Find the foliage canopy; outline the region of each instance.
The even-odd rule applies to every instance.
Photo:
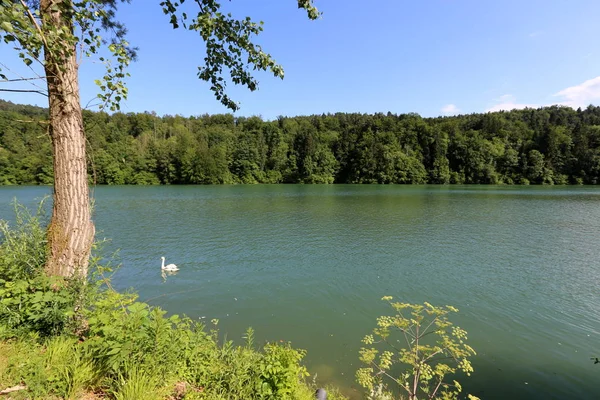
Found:
[[[274,121],[225,115],[189,117],[167,116],[160,117],[150,113],[106,114],[85,111],[84,118],[88,147],[88,171],[91,182],[99,184],[208,184],[231,183],[358,183],[577,184],[600,184],[600,106],[577,111],[563,106],[488,114],[477,114],[439,118],[422,118],[414,114],[332,114],[287,118],[281,117]],[[0,184],[51,184],[53,176],[51,146],[43,125],[18,122],[25,120],[39,121],[46,118],[46,110],[38,107],[16,105],[0,101]]]

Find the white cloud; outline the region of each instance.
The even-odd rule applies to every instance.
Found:
[[[441,110],[442,113],[447,114],[457,114],[461,111],[460,110],[455,104],[448,104],[444,106],[443,106]]]
[[[542,31],[534,31],[536,32],[532,32],[528,35],[530,38],[534,38],[542,35],[545,33]]]
[[[575,109],[580,107],[584,108],[591,104],[600,105],[600,76],[589,80],[578,85],[572,86],[562,90],[552,96],[560,98],[560,100],[549,104],[533,104],[517,103],[516,98],[512,95],[508,94],[496,99],[496,104],[486,109],[485,112],[508,111],[515,109],[547,107],[552,105],[567,106]]]
[[[590,104],[600,101],[600,75],[598,77],[588,80],[578,85],[566,88],[567,89],[562,90],[554,95],[556,97],[561,97],[564,99],[558,104],[569,106],[573,108],[586,107]]]
[[[495,105],[485,110],[485,112],[495,112],[505,110],[503,111],[508,111],[516,109],[533,108],[537,108],[541,106],[534,104],[517,103],[516,98],[512,95],[508,94],[504,95],[497,99],[498,103]]]

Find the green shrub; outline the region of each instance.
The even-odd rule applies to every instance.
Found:
[[[0,220],[0,322],[0,338],[13,337],[33,332],[43,337],[62,333],[73,317],[77,288],[75,284],[65,285],[63,280],[47,277],[43,270],[46,259],[47,249],[46,231],[42,224],[45,219],[44,210],[44,201],[39,206],[35,215],[31,214],[28,209],[15,203],[15,223],[13,227],[9,226],[8,222]]]
[[[62,286],[60,281],[40,275],[33,278],[14,281],[6,281],[0,280],[0,319],[2,323],[0,327],[0,338],[14,337],[33,332],[43,337],[59,334],[63,332],[66,326],[70,324],[74,315],[75,299],[71,288]]]

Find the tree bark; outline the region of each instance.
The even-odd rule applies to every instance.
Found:
[[[54,181],[52,218],[48,229],[49,255],[45,269],[48,275],[67,277],[86,277],[91,247],[93,243],[95,230],[92,220],[87,177],[86,154],[86,146],[79,92],[78,67],[74,44],[64,43],[63,47],[56,43],[45,43],[44,53],[49,102],[49,127],[53,150]],[[63,0],[61,7],[51,9],[52,4],[62,3],[55,0],[40,0],[40,14],[44,25],[56,28],[66,27],[72,31],[72,22],[65,8],[71,6],[71,1]]]

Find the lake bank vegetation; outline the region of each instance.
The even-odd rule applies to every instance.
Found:
[[[11,398],[120,399],[313,399],[315,390],[301,361],[306,352],[292,348],[288,342],[257,345],[251,327],[246,332],[242,346],[219,337],[216,319],[207,327],[200,322],[176,315],[167,316],[165,310],[137,301],[136,293],[119,293],[110,288],[110,267],[100,265],[97,258],[91,259],[92,273],[89,282],[47,276],[43,269],[47,252],[46,231],[37,217],[19,207],[15,227],[9,227],[5,221],[0,221],[0,389],[15,388]],[[329,399],[344,399],[334,388],[328,388]]]
[[[214,319],[208,327],[189,318],[176,315],[167,316],[166,311],[139,301],[135,292],[119,293],[112,289],[110,276],[113,269],[97,256],[92,256],[88,280],[50,276],[44,270],[48,250],[47,232],[41,218],[44,208],[42,203],[36,215],[17,205],[15,224],[0,220],[0,391],[7,390],[12,398],[101,399],[133,400],[138,399],[289,399],[306,400],[315,398],[316,377],[311,379],[302,361],[306,351],[293,348],[289,342],[257,344],[251,327],[246,331],[242,345],[221,338]],[[435,307],[429,304],[413,305],[391,301],[392,297],[384,297],[394,311],[378,318],[376,328],[364,338],[359,358],[365,366],[357,371],[357,381],[364,389],[365,398],[377,400],[433,398],[455,399],[463,396],[459,382],[447,380],[457,372],[469,374],[472,370],[469,358],[476,353],[465,344],[466,332],[449,322],[448,313],[458,311],[451,307]],[[336,387],[326,387],[328,400],[346,399]]]
[[[91,184],[210,184],[265,183],[499,184],[600,184],[600,106],[575,110],[567,107],[553,106],[544,108],[424,119],[416,114],[328,114],[300,117],[282,117],[268,122],[258,117],[236,117],[230,114],[192,117],[160,116],[150,113],[108,113],[83,111],[88,151],[88,171]],[[51,144],[43,120],[47,119],[47,110],[0,101],[0,185],[53,184]]]

